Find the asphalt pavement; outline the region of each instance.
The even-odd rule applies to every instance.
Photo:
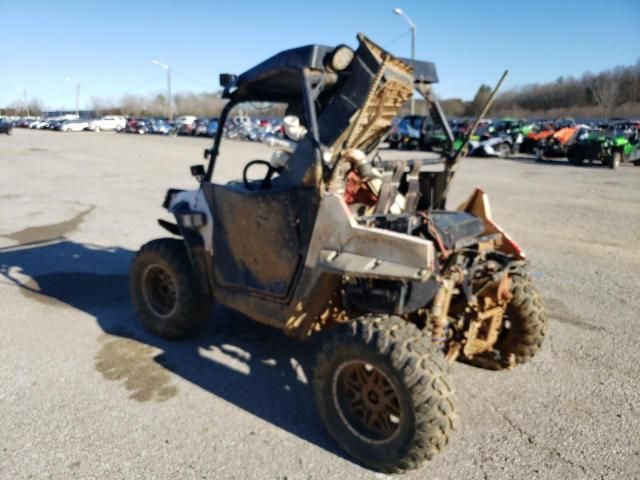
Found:
[[[205,330],[193,340],[174,342],[157,339],[140,328],[129,299],[127,277],[132,255],[144,242],[167,235],[156,223],[156,218],[169,218],[161,205],[167,187],[195,188],[188,166],[202,162],[202,150],[211,146],[209,139],[102,133],[64,133],[15,129],[12,136],[0,136],[0,478],[255,479],[352,479],[387,478],[353,462],[329,439],[317,414],[308,380],[313,362],[313,348],[217,306]],[[457,363],[451,366],[461,422],[448,448],[422,470],[401,476],[408,479],[640,479],[640,318],[640,168],[626,165],[615,171],[596,166],[574,167],[562,161],[539,164],[524,155],[509,159],[466,159],[452,189],[450,206],[458,205],[478,184],[490,195],[494,218],[523,246],[551,317],[548,341],[533,362],[506,372],[488,371]],[[220,182],[238,177],[247,160],[270,157],[263,145],[227,141],[214,178]],[[384,152],[383,156],[413,156],[417,153]]]

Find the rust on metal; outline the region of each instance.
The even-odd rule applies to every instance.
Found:
[[[347,421],[358,433],[374,440],[383,440],[392,436],[398,431],[402,415],[402,411],[396,390],[385,374],[374,366],[362,361],[351,361],[340,369],[337,380],[337,389],[342,393],[339,405],[341,412]]]

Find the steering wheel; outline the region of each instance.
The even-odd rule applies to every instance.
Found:
[[[263,160],[253,160],[246,164],[243,170],[243,181],[244,185],[247,190],[263,190],[271,188],[271,179],[274,173],[278,172],[279,170],[271,165],[270,162]],[[258,184],[251,183],[247,178],[247,174],[249,169],[255,165],[265,165],[268,169],[267,173],[262,181]]]

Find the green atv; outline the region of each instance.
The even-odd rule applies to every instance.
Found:
[[[581,165],[587,160],[592,163],[596,161],[612,169],[616,169],[623,162],[631,157],[638,144],[638,129],[634,128],[623,130],[614,127],[606,131],[600,130],[588,131],[580,132],[577,137],[578,141],[571,145],[568,150],[567,155],[569,162],[574,165]]]

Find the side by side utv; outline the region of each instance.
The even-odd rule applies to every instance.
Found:
[[[557,130],[547,137],[539,139],[534,150],[535,154],[535,161],[541,162],[553,159],[568,157],[568,153],[571,146],[575,144],[579,128],[575,126],[564,127]]]
[[[387,138],[390,148],[394,149],[415,150],[438,151],[442,150],[445,146],[448,139],[438,124],[433,122],[429,117],[417,115],[409,115],[402,118],[396,126],[392,128],[390,133]]]
[[[577,166],[583,165],[587,161],[591,163],[595,161],[607,166],[612,169],[618,168],[621,164],[627,160],[631,161],[632,152],[637,144],[640,130],[638,127],[634,126],[627,128],[615,128],[619,125],[614,125],[608,130],[601,130],[587,131],[578,135],[577,141],[568,147],[567,156],[570,163]]]
[[[493,220],[487,195],[478,188],[458,210],[446,210],[448,188],[467,148],[453,149],[454,137],[438,103],[431,92],[431,84],[438,81],[434,63],[398,59],[359,34],[357,49],[311,45],[281,52],[240,75],[221,74],[226,103],[212,148],[204,152],[209,165],[191,167],[199,185],[194,191],[168,190],[164,203],[176,222],[158,221],[175,237],[150,241],[140,249],[131,267],[130,286],[133,302],[144,326],[161,337],[176,338],[194,333],[208,318],[212,303],[218,303],[302,340],[317,335],[319,347],[312,381],[319,412],[331,437],[358,461],[384,472],[399,472],[418,467],[445,448],[454,429],[456,413],[448,363],[457,359],[486,368],[505,369],[527,361],[539,350],[548,329],[544,305],[527,272],[525,253]],[[225,184],[211,182],[225,124],[232,108],[242,102],[285,102],[288,106],[288,138],[270,160],[253,160],[244,167],[243,179]],[[378,148],[403,104],[413,95],[414,89],[424,96],[450,144],[439,159],[393,160],[380,158]],[[249,170],[259,165],[268,169],[263,179],[250,181]]]

